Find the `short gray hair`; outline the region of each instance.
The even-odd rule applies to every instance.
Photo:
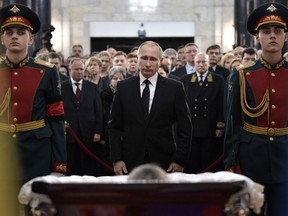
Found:
[[[112,80],[113,76],[117,73],[121,73],[125,79],[126,75],[126,68],[119,66],[112,66],[114,67],[110,68],[108,75],[109,79]]]
[[[142,47],[146,45],[151,46],[157,46],[159,49],[160,55],[160,59],[162,58],[163,52],[162,47],[157,43],[153,41],[146,41],[142,43],[139,47],[137,53],[138,59],[140,56],[140,54]]]
[[[163,56],[168,56],[175,55],[176,59],[178,57],[178,53],[175,49],[171,48],[167,48],[165,51],[164,49]]]

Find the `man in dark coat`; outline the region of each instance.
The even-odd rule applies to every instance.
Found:
[[[60,73],[61,62],[61,58],[59,54],[52,52],[50,54],[49,52],[48,58],[48,62],[55,65],[59,73],[60,78],[61,82],[62,83],[67,80],[69,79],[69,77]]]
[[[228,81],[227,116],[226,131],[224,141],[224,162],[227,170],[235,172],[240,171],[253,180],[265,186],[265,197],[267,204],[267,215],[288,215],[288,126],[288,84],[288,64],[282,56],[282,49],[287,39],[288,11],[287,7],[278,3],[266,3],[254,10],[248,18],[247,26],[249,33],[256,36],[256,40],[261,44],[263,54],[261,58],[243,67],[238,67],[232,71]]]
[[[189,105],[192,118],[192,124],[195,125],[192,139],[193,141],[190,161],[187,172],[192,173],[197,173],[208,167],[218,158],[222,155],[223,145],[219,144],[216,139],[223,136],[224,129],[223,106],[223,100],[224,82],[223,77],[209,71],[208,72],[209,62],[209,58],[207,54],[199,52],[195,57],[195,64],[196,72],[192,74],[184,76],[182,79],[187,95]]]
[[[118,82],[117,88],[112,105],[110,121],[108,125],[109,137],[111,148],[111,157],[114,164],[114,170],[117,175],[121,175],[129,172],[135,167],[141,164],[148,163],[156,163],[169,172],[182,172],[187,165],[190,149],[191,132],[192,128],[189,109],[187,104],[186,97],[182,83],[171,79],[164,78],[157,73],[162,55],[162,48],[156,43],[152,41],[147,41],[140,46],[138,51],[139,65],[140,72],[138,76],[134,76],[122,81]],[[178,123],[177,138],[176,144],[172,132],[175,121]]]
[[[70,68],[71,79],[62,83],[62,95],[65,113],[65,120],[83,143],[92,153],[99,157],[101,156],[102,146],[99,142],[101,138],[102,128],[102,120],[103,116],[101,99],[98,90],[97,85],[87,80],[83,80],[84,74],[84,64],[81,59],[76,58],[71,61]],[[79,146],[74,138],[67,132],[67,175],[90,175],[99,176],[99,164]]]
[[[210,68],[209,66],[209,71],[210,71],[222,76],[224,78],[224,82],[226,80],[230,73],[229,70],[217,64],[220,62],[221,58],[221,49],[219,45],[215,44],[210,46],[206,49],[206,53],[208,54],[210,62],[209,61]]]
[[[194,60],[195,56],[198,52],[199,48],[198,48],[197,44],[190,42],[184,46],[184,52],[186,64],[182,67],[176,69],[172,72],[172,76],[173,75],[180,77],[180,78],[188,74],[194,73],[195,71]]]

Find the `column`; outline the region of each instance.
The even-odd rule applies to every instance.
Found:
[[[248,32],[247,29],[247,18],[248,10],[250,3],[250,1],[242,0],[234,0],[234,16],[235,36],[235,47],[238,46],[242,46],[244,45],[251,46],[250,37],[251,37]]]
[[[31,0],[32,2],[32,9],[38,14],[41,24],[41,28],[39,32],[35,35],[35,49],[38,49],[42,47],[46,47],[50,52],[51,50],[52,45],[50,42],[50,38],[51,40],[52,36],[51,32],[55,30],[53,26],[51,26],[51,0]]]

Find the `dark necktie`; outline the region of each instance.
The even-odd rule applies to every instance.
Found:
[[[200,75],[200,79],[199,83],[200,87],[203,83],[203,75]]]
[[[76,83],[78,82],[74,83],[77,87],[76,90],[76,95],[75,93],[76,97],[77,102],[81,101],[80,100],[81,95],[81,91],[79,87],[80,83]]]
[[[149,112],[149,108],[150,94],[149,86],[150,82],[149,80],[145,80],[144,82],[146,85],[142,93],[142,99],[141,97],[143,106],[144,113],[144,116],[147,117]]]

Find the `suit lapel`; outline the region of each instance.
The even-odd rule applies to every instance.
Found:
[[[133,100],[133,102],[132,106],[140,113],[139,117],[143,120],[144,120],[144,111],[142,105],[141,97],[140,86],[140,79],[139,74],[138,76],[129,78],[132,82],[131,83],[131,88],[129,89],[129,93],[128,97],[131,97],[131,103]],[[135,91],[131,90],[134,89],[135,89]]]
[[[62,91],[61,93],[63,98],[63,102],[67,105],[64,106],[72,106],[74,107],[76,103],[76,101],[75,103],[76,97],[73,91],[72,84],[71,80],[69,79],[70,80],[66,82],[66,80],[62,85]]]
[[[80,103],[83,103],[84,98],[85,100],[84,96],[87,90],[86,86],[87,88],[87,86],[85,82],[87,81],[83,79],[82,84],[81,92]]]
[[[75,97],[76,97],[73,91],[73,88],[71,80],[69,80],[69,84],[67,85],[66,86],[67,90],[66,91],[69,95],[69,97],[70,95],[72,99],[73,97],[73,101]]]

